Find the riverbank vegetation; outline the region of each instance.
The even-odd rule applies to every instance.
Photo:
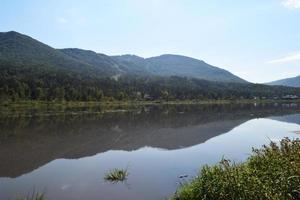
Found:
[[[226,200],[230,199],[235,200],[239,199],[256,200],[262,199],[271,200],[293,200],[300,199],[300,140],[298,139],[292,140],[285,138],[278,144],[271,142],[269,146],[264,146],[260,149],[253,149],[253,153],[246,162],[237,164],[224,159],[218,164],[214,166],[207,166],[203,167],[198,176],[194,178],[191,182],[182,186],[171,199],[177,200],[209,200],[213,199]]]

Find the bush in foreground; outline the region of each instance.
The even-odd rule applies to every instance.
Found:
[[[260,149],[253,149],[253,153],[246,162],[240,164],[236,164],[224,159],[217,165],[213,166],[207,166],[203,167],[198,176],[190,183],[183,185],[171,199],[178,200],[243,200],[259,200],[263,199],[270,200],[293,200],[300,199],[300,140],[298,139],[292,140],[285,138],[278,144],[271,142],[269,146],[264,146]]]

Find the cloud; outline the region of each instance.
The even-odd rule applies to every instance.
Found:
[[[292,9],[299,9],[300,7],[300,0],[283,0],[282,3],[285,7]]]
[[[76,15],[72,15],[74,16],[60,17],[59,17],[56,19],[58,23],[63,24],[68,24],[66,23],[72,24],[76,24],[81,25],[86,24],[87,20],[84,16]]]
[[[287,62],[296,61],[300,60],[300,52],[295,52],[297,53],[293,53],[281,58],[272,60],[267,62],[268,64],[283,63]]]
[[[68,20],[67,19],[63,17],[59,17],[57,20],[59,23],[64,24],[68,23]]]

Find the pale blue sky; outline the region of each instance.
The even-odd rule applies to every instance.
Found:
[[[110,55],[129,54],[135,54],[145,57],[149,57],[167,53],[186,55],[204,60],[208,63],[224,68],[247,80],[255,82],[262,82],[300,75],[300,0],[190,0],[42,0],[1,0],[0,9],[0,32],[14,30],[29,35],[56,48],[75,47],[92,50]]]

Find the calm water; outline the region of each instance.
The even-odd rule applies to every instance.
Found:
[[[295,138],[300,137],[300,105],[294,104],[274,104],[252,105],[168,106],[150,106],[123,110],[119,109],[104,112],[99,108],[89,108],[54,110],[49,109],[17,111],[9,110],[3,111],[0,118],[0,200],[13,199],[18,195],[25,195],[33,191],[44,191],[50,200],[59,199],[73,200],[80,199],[98,200],[139,199],[148,200],[163,199],[173,194],[180,183],[187,181],[194,176],[202,165],[217,163],[223,156],[236,161],[244,161],[251,151],[251,147],[258,147],[272,140],[277,141],[285,137]],[[112,168],[128,168],[130,173],[127,182],[115,184],[103,181],[104,174]],[[188,174],[187,178],[181,180],[178,176]]]

